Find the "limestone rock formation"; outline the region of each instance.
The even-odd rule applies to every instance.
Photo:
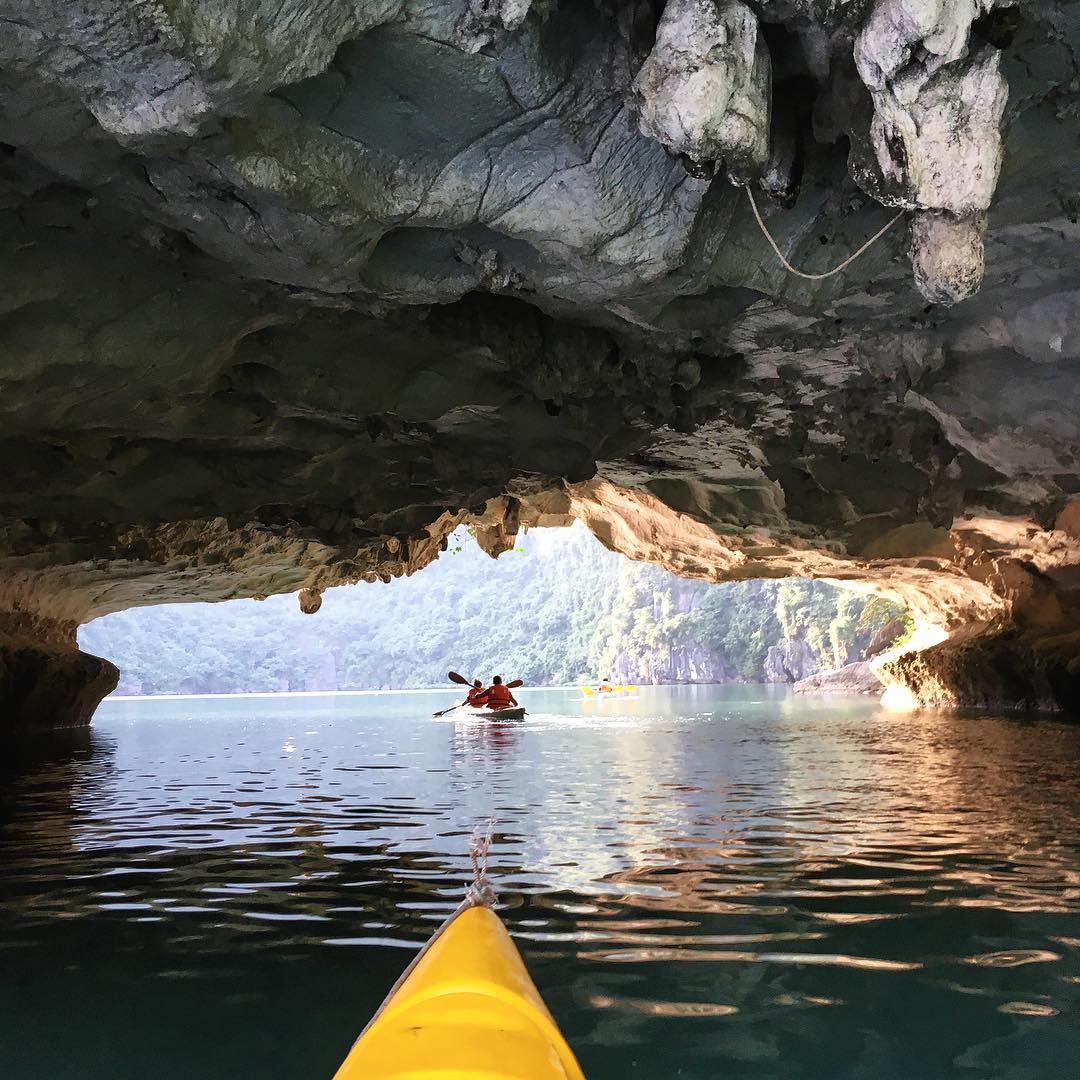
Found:
[[[61,624],[11,611],[0,618],[0,705],[3,709],[2,735],[21,734],[38,730],[87,725],[102,698],[117,687],[119,670],[107,660],[77,650],[74,623]]]
[[[983,236],[986,226],[985,217],[980,215],[966,220],[957,219],[946,213],[921,211],[912,215],[910,254],[915,282],[923,296],[933,303],[950,305],[973,295],[981,284],[984,272],[984,253]]]
[[[673,153],[684,154],[697,163],[722,162],[736,173],[760,171],[768,158],[771,96],[771,60],[755,15],[742,0],[668,0],[657,28],[655,44],[633,84],[642,101],[639,124],[643,133],[654,137]]]
[[[870,662],[862,659],[831,671],[816,673],[796,682],[793,688],[794,693],[812,695],[827,694],[856,695],[854,694],[880,695],[885,688]]]
[[[855,65],[874,102],[868,135],[870,153],[857,170],[864,187],[885,203],[934,214],[918,213],[912,228],[912,260],[917,286],[932,303],[953,303],[975,293],[984,274],[981,230],[996,187],[1002,159],[1000,125],[1009,90],[1000,70],[1001,52],[990,43],[971,48],[972,22],[993,7],[993,0],[876,0],[854,44]]]
[[[698,683],[705,684],[742,681],[740,674],[722,652],[713,651],[695,641],[685,645],[666,648],[658,648],[646,656],[627,657],[621,652],[616,653],[610,665],[610,677],[618,684],[634,684],[639,680],[649,683]]]
[[[1064,710],[1080,716],[1080,634],[1070,628],[1058,636],[1037,637],[1025,633],[1023,627],[1014,625],[976,635],[959,634],[957,639],[921,651],[907,653],[886,663],[881,672],[891,682],[906,686],[919,704],[942,708],[1002,708],[1032,711]]]
[[[768,651],[764,667],[765,681],[778,683],[789,682],[799,683],[810,677],[820,666],[819,658],[804,639],[796,638],[787,642],[782,646],[771,646]]]
[[[871,639],[864,651],[860,659],[870,660],[884,653],[892,647],[894,642],[899,638],[906,637],[909,628],[903,616],[897,616],[884,624]]]
[[[912,209],[942,210],[962,219],[986,211],[991,203],[1001,164],[1001,142],[999,126],[1007,98],[1007,87],[999,71],[1000,53],[991,46],[985,46],[965,64],[943,69],[920,86],[887,84],[875,93],[875,114],[870,127],[870,138],[880,179],[875,192],[882,201]]]
[[[469,522],[494,554],[520,525],[585,521],[609,546],[709,580],[809,573],[899,597],[953,639],[888,668],[927,702],[1073,705],[1080,556],[1079,264],[1080,5],[1037,0],[1010,9],[980,0],[758,0],[736,3],[477,4],[474,0],[178,0],[89,4],[0,0],[0,657],[0,716],[25,726],[84,722],[114,676],[104,662],[78,659],[73,627],[126,605],[304,591],[309,608],[326,586],[420,571],[458,523]],[[815,281],[790,276],[777,262],[729,175],[763,185],[767,224],[790,262],[813,273],[835,266],[903,206],[912,212],[910,239],[895,228],[840,274]],[[980,648],[1027,675],[1030,694],[990,676]]]

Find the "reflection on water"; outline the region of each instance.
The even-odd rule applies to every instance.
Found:
[[[1056,721],[884,714],[867,702],[808,702],[759,687],[644,691],[639,700],[588,706],[564,691],[526,694],[530,719],[517,726],[429,716],[443,700],[426,695],[108,703],[93,731],[4,751],[0,810],[0,1054],[6,1078],[328,1077],[413,951],[462,896],[472,826],[496,819],[491,865],[509,926],[590,1078],[841,1077],[1076,1077],[1080,1043],[1074,1017],[1080,994],[1080,728]]]

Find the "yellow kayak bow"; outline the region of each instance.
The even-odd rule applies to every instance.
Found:
[[[403,982],[397,986],[356,1043],[335,1076],[335,1080],[585,1080],[580,1067],[529,976],[519,952],[499,918],[487,907],[473,906],[460,911],[429,944]]]

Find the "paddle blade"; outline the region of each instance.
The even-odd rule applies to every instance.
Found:
[[[471,682],[455,671],[448,671],[448,678],[453,682],[464,685],[471,685]]]
[[[524,680],[518,679],[505,684],[508,689],[513,689],[521,686],[524,684]]]

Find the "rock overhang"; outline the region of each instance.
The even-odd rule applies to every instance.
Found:
[[[728,46],[679,50],[678,25],[699,25],[694,4],[474,6],[189,0],[100,6],[96,13],[12,0],[0,53],[0,233],[5,280],[0,319],[4,613],[9,637],[68,643],[79,620],[129,604],[306,589],[419,569],[456,522],[474,520],[496,548],[514,523],[583,517],[613,547],[707,578],[805,573],[874,583],[941,621],[1068,639],[1077,559],[1071,506],[1080,487],[1080,384],[1076,372],[1078,74],[1077,4],[897,1],[716,3]],[[768,225],[793,263],[815,272],[833,266],[903,206],[916,237],[974,227],[987,274],[980,292],[949,308],[914,291],[904,231],[895,228],[841,275],[810,283],[778,266],[730,176],[760,185]],[[924,243],[914,249],[915,271],[934,300],[956,301],[976,284],[971,260],[952,263]],[[704,86],[726,90],[700,99],[690,143],[664,146],[664,113]],[[964,149],[950,178],[939,138],[919,144],[930,117]],[[763,112],[760,49],[769,51],[768,110]]]

